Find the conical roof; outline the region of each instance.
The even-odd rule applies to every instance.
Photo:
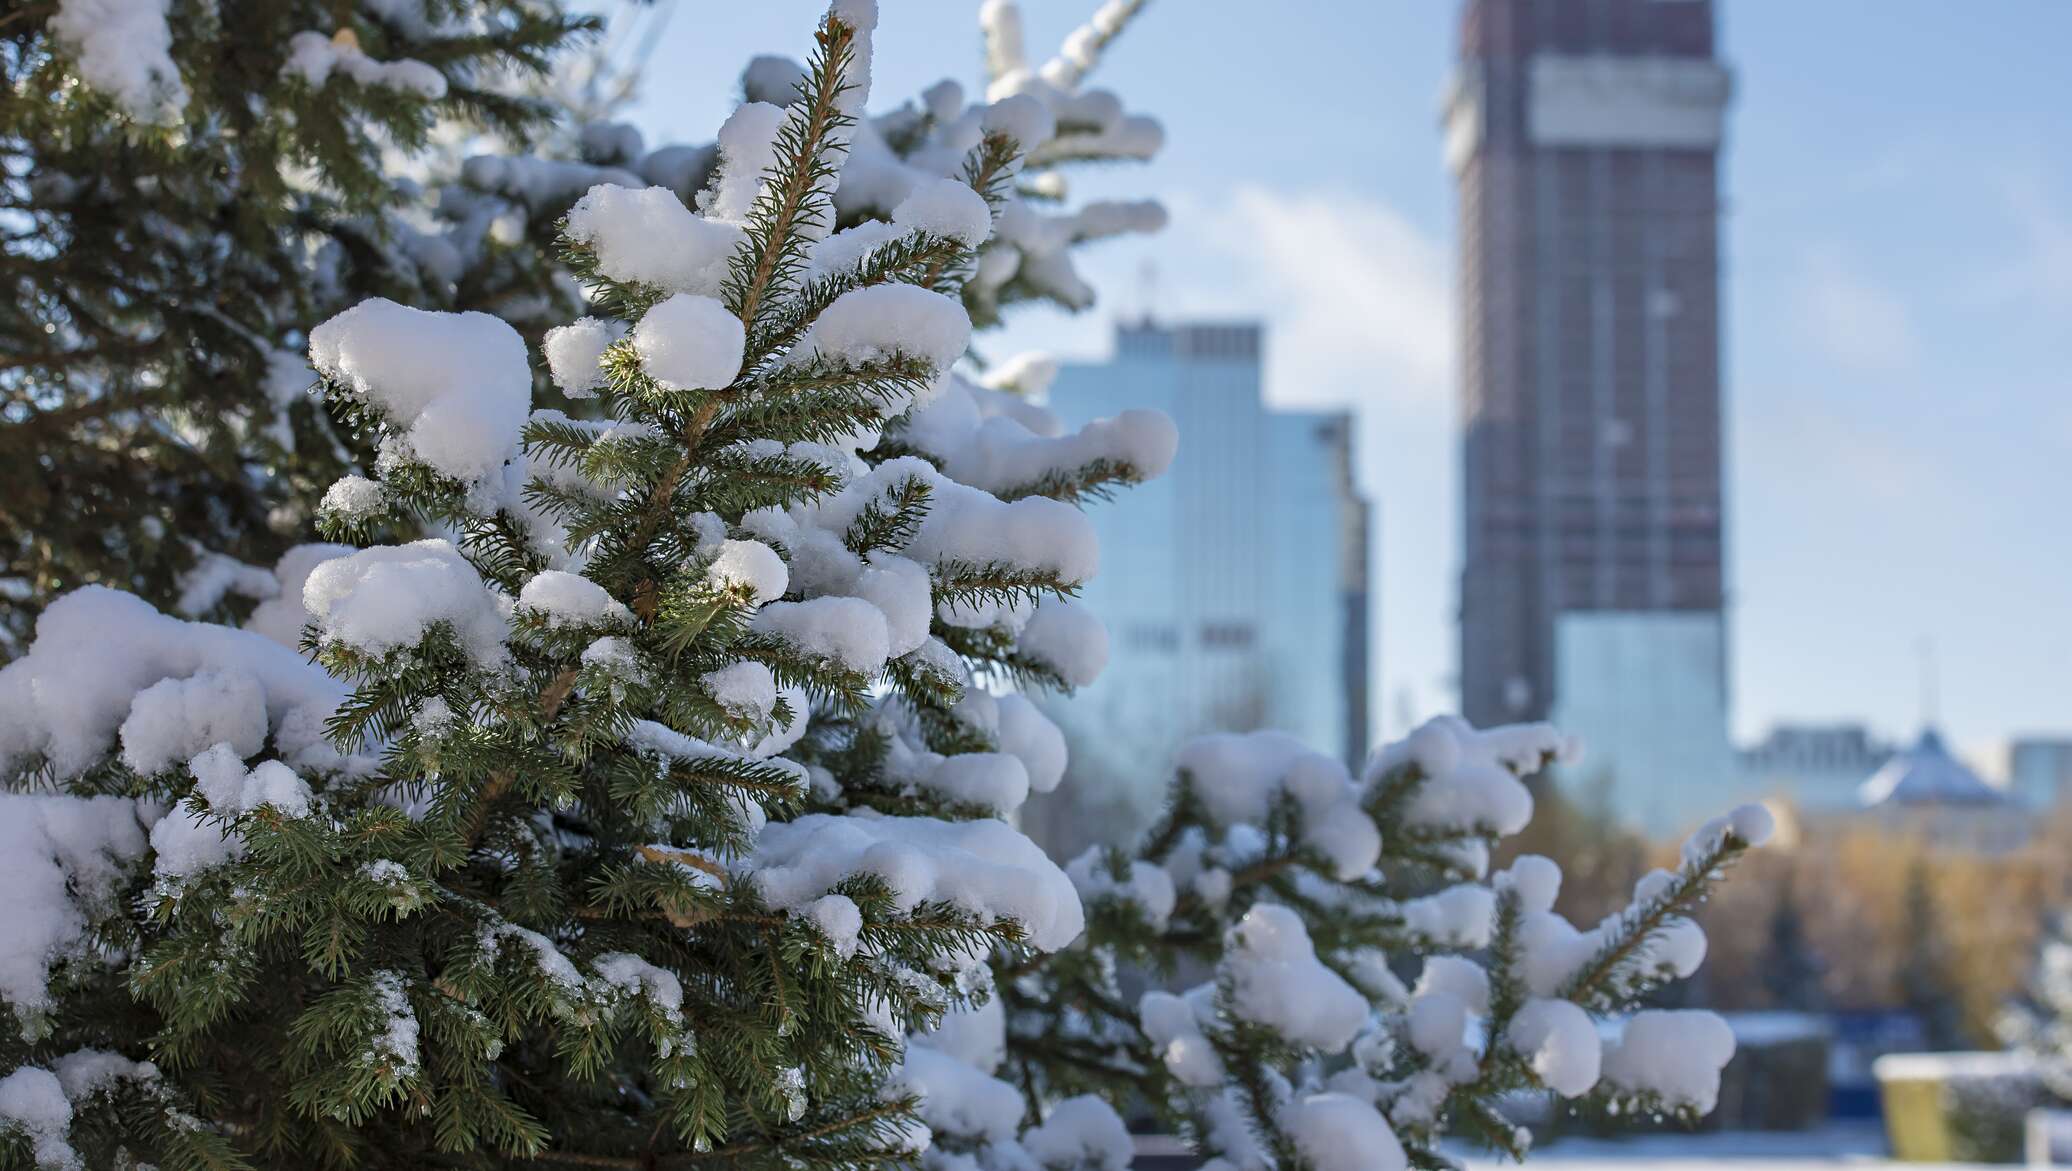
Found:
[[[1857,793],[1862,806],[1897,805],[1979,805],[2004,803],[2008,796],[1983,780],[1949,753],[1935,729],[1926,728],[1913,746],[1897,753],[1863,783]]]

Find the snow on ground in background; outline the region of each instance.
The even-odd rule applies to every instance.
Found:
[[[1662,1134],[1619,1140],[1570,1139],[1553,1141],[1534,1151],[1526,1165],[1534,1171],[1581,1171],[1585,1168],[1609,1168],[1615,1171],[1823,1171],[1830,1168],[1889,1169],[1909,1171],[1972,1171],[1980,1165],[1900,1163],[1887,1157],[1883,1131],[1874,1124],[1849,1123],[1807,1132],[1740,1132],[1701,1134]],[[1517,1165],[1477,1154],[1468,1158],[1469,1171],[1492,1171]]]

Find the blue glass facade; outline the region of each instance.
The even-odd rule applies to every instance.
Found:
[[[1061,846],[1125,837],[1154,814],[1164,793],[1173,752],[1185,738],[1206,731],[1279,727],[1332,754],[1356,759],[1366,752],[1368,656],[1368,508],[1353,486],[1350,414],[1269,411],[1262,400],[1262,328],[1254,323],[1119,325],[1112,361],[1062,367],[1049,404],[1071,428],[1134,406],[1161,409],[1174,419],[1181,441],[1168,475],[1088,507],[1101,539],[1102,567],[1082,597],[1110,630],[1111,660],[1101,679],[1075,696],[1047,699],[1044,706],[1066,731],[1073,758],[1064,787],[1028,812],[1031,830]]]

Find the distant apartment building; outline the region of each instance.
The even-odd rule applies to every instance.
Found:
[[[1458,70],[1447,96],[1443,139],[1458,190],[1463,482],[1460,679],[1463,713],[1480,724],[1546,717],[1564,709],[1613,716],[1626,696],[1668,705],[1688,732],[1704,725],[1703,759],[1686,762],[1718,774],[1636,775],[1657,761],[1595,758],[1625,783],[1699,789],[1727,784],[1720,342],[1719,165],[1731,76],[1716,58],[1711,0],[1468,0],[1463,9]],[[1656,682],[1691,688],[1666,699],[1600,668],[1639,662]],[[1606,684],[1592,696],[1562,696],[1564,680]],[[1589,665],[1562,663],[1564,649],[1591,656]]]
[[[1744,799],[1782,799],[1795,810],[1799,827],[1817,832],[1852,829],[1872,829],[1912,837],[1940,851],[1999,854],[2022,848],[2034,836],[2037,803],[2009,785],[1992,783],[1953,753],[1934,726],[1924,726],[1910,742],[1886,742],[1859,723],[1779,724],[1760,742],[1736,753]]]
[[[1028,810],[1034,832],[1076,845],[1092,821],[1098,837],[1123,837],[1147,821],[1164,795],[1175,749],[1188,737],[1211,730],[1285,729],[1321,751],[1356,762],[1366,754],[1369,675],[1369,512],[1355,485],[1350,414],[1269,410],[1262,399],[1262,327],[1253,323],[1153,324],[1119,324],[1111,361],[1063,366],[1050,392],[1050,407],[1072,426],[1134,406],[1162,409],[1177,423],[1180,450],[1168,475],[1088,507],[1101,541],[1101,568],[1082,598],[1109,628],[1112,657],[1100,679],[1074,696],[1045,703],[1066,733],[1073,755],[1064,791]]]
[[[2033,809],[2051,809],[2072,794],[2072,736],[2038,737],[2018,737],[2010,742],[2007,755],[2007,789]]]
[[[1846,815],[1849,824],[1876,826],[1885,832],[1912,837],[1941,852],[2002,855],[2020,850],[2033,841],[2038,820],[2026,804],[2002,787],[1988,782],[1950,751],[1937,728],[1928,724],[1911,744],[1901,749],[1861,784],[1857,793],[1859,810]]]
[[[1857,808],[1861,802],[1860,787],[1895,756],[1895,747],[1872,734],[1866,726],[1859,723],[1781,724],[1772,727],[1761,742],[1737,751],[1736,765],[1742,789],[1753,798],[1782,797],[1807,812],[1828,812]]]

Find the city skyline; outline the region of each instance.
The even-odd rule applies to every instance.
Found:
[[[1730,439],[1728,573],[1736,733],[1746,743],[1775,722],[1866,721],[1885,738],[1910,740],[1920,719],[1913,646],[1926,634],[1943,650],[1941,722],[1956,746],[1997,773],[2004,740],[2067,729],[2072,620],[2060,598],[2068,555],[2043,506],[2072,494],[2072,353],[2061,324],[2072,298],[2072,161],[2051,148],[2051,111],[2072,105],[2072,84],[2050,55],[2072,32],[2072,9],[2041,2],[2009,3],[1995,22],[1926,0],[1812,6],[1721,5],[1721,53],[1737,70],[1736,105],[1725,165],[1725,379]],[[1360,406],[1363,485],[1377,500],[1381,670],[1373,705],[1378,728],[1400,732],[1401,695],[1419,715],[1450,706],[1455,578],[1451,185],[1440,156],[1439,95],[1454,54],[1455,4],[1317,4],[1260,21],[1248,6],[1204,0],[1186,7],[1156,4],[1111,50],[1096,79],[1166,122],[1171,145],[1151,169],[1115,168],[1074,194],[1158,195],[1174,213],[1163,235],[1112,247],[1084,266],[1103,302],[1079,318],[1040,312],[1018,317],[994,349],[1049,348],[1070,359],[1103,355],[1111,322],[1146,305],[1146,262],[1158,272],[1148,300],[1164,317],[1263,316],[1273,327],[1268,382],[1279,406]],[[717,30],[679,18],[664,37],[636,119],[654,140],[688,136],[729,105],[742,52],[804,52],[797,28],[818,6],[786,0]],[[893,50],[878,62],[878,105],[893,103],[940,76],[943,53]],[[917,0],[886,11],[887,28],[971,19],[966,0]],[[1089,7],[1062,3],[1028,12],[1032,45],[1054,44]],[[1232,85],[1233,69],[1250,78],[1302,78],[1301,85]],[[979,74],[975,24],[964,82]]]

